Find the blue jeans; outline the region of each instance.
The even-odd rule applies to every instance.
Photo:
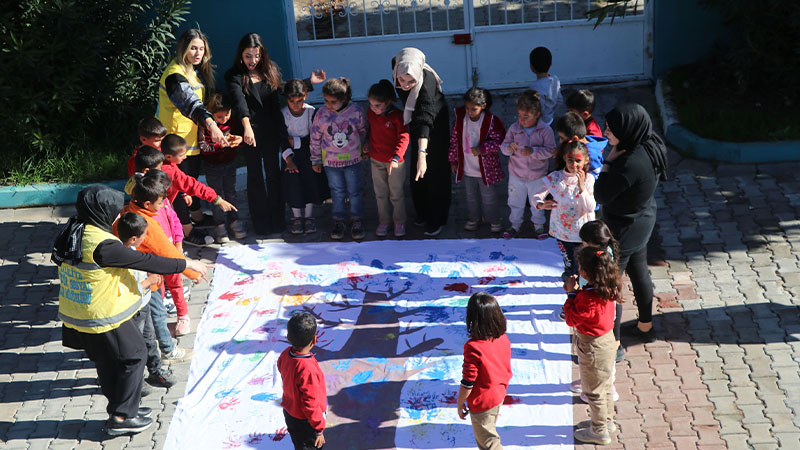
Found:
[[[161,290],[152,292],[149,306],[156,337],[160,349],[163,354],[171,353],[174,348],[174,344],[166,322],[167,316],[167,312],[162,299]]]
[[[349,196],[350,206],[350,213],[351,219],[360,219],[363,214],[363,193],[362,168],[360,163],[358,163],[347,167],[339,168],[325,166],[325,171],[327,176],[333,203],[332,214],[334,220],[341,221],[346,220],[346,206],[345,199]]]

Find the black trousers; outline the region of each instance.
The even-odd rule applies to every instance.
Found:
[[[143,336],[132,319],[123,323],[117,328],[107,332],[99,334],[80,333],[81,340],[89,359],[95,363],[102,393],[108,400],[107,411],[109,415],[116,415],[128,418],[136,416],[139,408],[143,375],[147,353],[147,349]]]
[[[425,222],[425,231],[432,231],[446,224],[448,218],[451,199],[451,173],[449,163],[447,159],[448,148],[428,148],[428,154],[426,158],[427,168],[424,177],[415,181],[417,172],[418,154],[415,143],[413,151],[410,146],[406,156],[408,161],[411,180],[410,187],[412,199],[415,207],[417,220]]]
[[[149,304],[148,302],[133,318],[134,322],[142,334],[147,350],[146,366],[150,374],[157,373],[161,368],[162,364],[160,358],[159,350]]]
[[[639,314],[639,321],[645,323],[652,322],[652,318],[653,298],[654,288],[647,264],[647,247],[645,246],[638,251],[631,253],[623,252],[618,261],[620,272],[626,272],[630,278]],[[620,340],[620,333],[622,309],[622,305],[616,304],[616,315],[614,329],[615,339]]]
[[[314,445],[316,440],[317,432],[312,428],[307,420],[298,419],[292,416],[284,409],[283,411],[289,434],[296,450],[318,450]]]
[[[560,251],[561,251],[564,264],[564,271],[562,274],[562,278],[564,282],[573,275],[578,275],[577,251],[582,245],[582,243],[569,242],[560,240],[557,240]]]
[[[257,143],[266,142],[256,147],[245,147],[244,152],[247,169],[247,194],[249,210],[255,232],[261,235],[282,232],[285,228],[285,203],[281,191],[281,173],[279,165],[279,149],[277,144],[269,143],[265,138],[257,137]]]

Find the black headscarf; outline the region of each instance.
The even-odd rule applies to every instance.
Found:
[[[666,180],[667,158],[666,146],[660,136],[653,132],[651,120],[645,108],[638,104],[631,103],[618,106],[605,115],[606,122],[611,131],[619,141],[618,147],[628,153],[639,151],[640,146],[646,152],[652,163],[657,177],[662,181]]]
[[[84,224],[90,224],[110,233],[112,232],[112,225],[124,204],[124,194],[120,191],[116,190],[104,185],[96,184],[83,189],[78,193],[76,206],[78,221]]]

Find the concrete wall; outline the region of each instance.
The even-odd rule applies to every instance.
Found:
[[[654,61],[653,73],[655,77],[661,76],[671,68],[700,60],[713,50],[717,42],[723,42],[728,37],[730,32],[716,11],[700,4],[700,0],[648,0],[648,7],[654,8]]]
[[[176,34],[176,38],[186,29],[196,27],[198,23],[201,30],[208,36],[212,54],[212,63],[217,66],[215,73],[219,87],[224,87],[224,74],[232,65],[239,40],[246,34],[252,32],[258,33],[262,38],[272,59],[280,66],[284,79],[292,78],[291,63],[289,54],[287,23],[285,13],[284,0],[232,0],[226,1],[204,0],[193,0],[190,7],[190,13]]]

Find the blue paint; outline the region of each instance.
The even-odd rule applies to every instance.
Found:
[[[490,294],[496,294],[496,293],[505,291],[508,289],[505,287],[499,286],[495,286],[487,289],[485,291]]]
[[[368,370],[368,371],[359,372],[358,374],[354,375],[352,379],[353,383],[358,384],[362,384],[369,380],[373,376],[373,372],[372,370]]]
[[[386,358],[380,357],[371,357],[367,359],[368,362],[378,364],[388,364],[389,362],[390,361]]]
[[[216,393],[215,396],[217,398],[222,398],[230,396],[234,396],[240,392],[240,390],[233,388],[230,389],[222,390]]]
[[[348,369],[353,363],[353,360],[343,360],[336,363],[333,363],[332,366],[335,369],[340,371],[344,371]]]
[[[428,264],[424,264],[420,267],[419,272],[419,273],[424,274],[430,274],[432,270],[432,267]]]
[[[374,268],[380,269],[384,269],[384,265],[380,260],[376,259],[375,259],[371,262],[370,266]]]
[[[275,400],[278,398],[276,394],[272,393],[259,393],[250,397],[252,400],[265,402],[269,402]]]
[[[447,276],[447,278],[452,279],[462,278],[461,277],[461,272],[456,270],[452,270]]]

